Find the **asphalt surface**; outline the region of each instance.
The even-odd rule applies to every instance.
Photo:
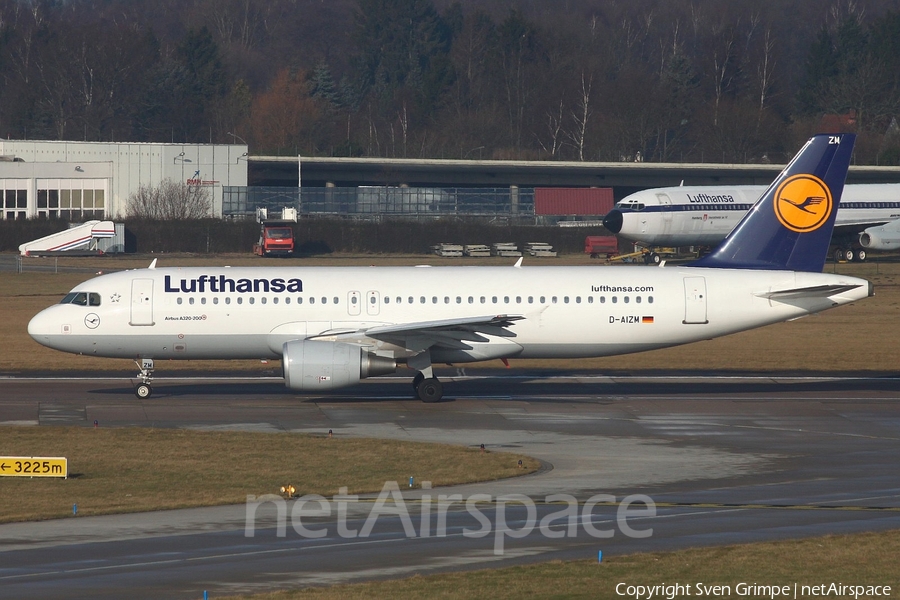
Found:
[[[474,371],[443,371],[446,401],[427,405],[412,399],[408,378],[382,378],[328,395],[300,396],[284,390],[280,380],[155,380],[152,399],[135,400],[129,381],[120,379],[0,379],[0,424],[136,426],[309,432],[456,443],[524,453],[543,460],[546,468],[534,475],[491,483],[406,492],[407,483],[399,482],[403,503],[379,504],[370,497],[346,503],[347,519],[338,519],[339,501],[330,501],[331,515],[299,518],[295,502],[285,504],[284,535],[279,537],[276,504],[248,505],[0,525],[0,598],[194,598],[246,592],[557,559],[592,558],[617,554],[900,528],[900,482],[895,468],[900,442],[900,380],[889,377],[831,378],[715,377],[711,376],[605,377],[596,374]],[[579,501],[572,522],[558,512],[567,509],[553,494],[568,494]],[[437,496],[453,494],[462,500],[439,512]],[[512,493],[526,505],[504,501]]]

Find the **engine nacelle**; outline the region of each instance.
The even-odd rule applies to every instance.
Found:
[[[368,377],[392,373],[396,371],[396,360],[375,355],[356,345],[344,343],[312,340],[295,340],[283,344],[283,367],[285,383],[289,389],[310,391],[335,389],[355,384]]]
[[[894,250],[900,247],[900,229],[894,224],[885,225],[869,228],[860,233],[859,240],[861,246],[868,249],[881,250]]]

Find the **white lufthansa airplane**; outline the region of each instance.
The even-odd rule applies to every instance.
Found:
[[[29,335],[45,346],[78,354],[135,359],[141,368],[136,396],[147,398],[155,359],[216,359],[259,358],[282,359],[284,380],[289,389],[315,392],[356,384],[363,378],[390,373],[401,363],[418,371],[413,381],[417,397],[426,402],[442,398],[442,386],[431,370],[434,363],[462,363],[492,359],[594,357],[636,352],[689,343],[800,317],[865,298],[873,293],[871,284],[859,278],[821,273],[854,141],[852,134],[813,136],[724,243],[695,265],[649,269],[642,267],[522,267],[521,262],[507,267],[226,268],[152,268],[107,274],[79,284],[58,304],[41,311],[28,324]]]
[[[613,233],[625,239],[651,247],[678,246],[713,246],[721,242],[743,217],[765,190],[766,186],[679,186],[644,190],[630,195],[621,200],[604,219],[604,226]],[[865,260],[867,250],[891,250],[900,246],[900,184],[847,184],[844,189],[834,228],[832,243],[836,260]],[[658,256],[651,253],[648,257],[650,262],[659,262]]]

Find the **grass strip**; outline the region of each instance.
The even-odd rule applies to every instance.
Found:
[[[596,560],[554,561],[506,568],[439,574],[383,581],[257,594],[240,598],[256,600],[309,600],[393,598],[416,599],[455,598],[489,598],[496,600],[530,598],[566,599],[629,598],[617,593],[617,585],[626,584],[618,592],[627,592],[627,585],[691,585],[689,592],[672,597],[772,598],[771,592],[745,586],[790,586],[790,595],[774,597],[792,597],[797,583],[797,598],[853,598],[852,594],[827,594],[827,587],[816,593],[803,587],[835,584],[891,586],[890,597],[896,596],[900,587],[900,571],[896,562],[900,551],[900,530],[881,533],[867,533],[667,552],[606,557],[598,564]],[[668,598],[658,590],[652,598]]]
[[[39,520],[71,516],[76,503],[79,516],[244,503],[247,496],[277,493],[282,485],[293,483],[298,494],[315,493],[331,497],[344,485],[351,494],[379,492],[386,481],[407,482],[412,475],[416,482],[429,481],[435,486],[500,479],[535,471],[540,465],[537,460],[521,455],[489,452],[482,453],[480,449],[438,444],[355,438],[331,438],[294,433],[224,432],[142,428],[25,427],[11,426],[0,428],[0,456],[50,456],[67,457],[70,479],[56,479],[0,477],[0,522]]]

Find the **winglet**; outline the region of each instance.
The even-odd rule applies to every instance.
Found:
[[[523,261],[524,257],[519,257],[515,264],[514,265],[515,268],[521,268]]]
[[[149,266],[148,269],[155,269],[156,267],[157,261],[158,259],[156,258],[155,257]]]
[[[813,136],[786,167],[732,232],[709,255],[691,264],[698,267],[760,269],[821,272],[824,266],[856,136],[852,134],[819,134]]]

